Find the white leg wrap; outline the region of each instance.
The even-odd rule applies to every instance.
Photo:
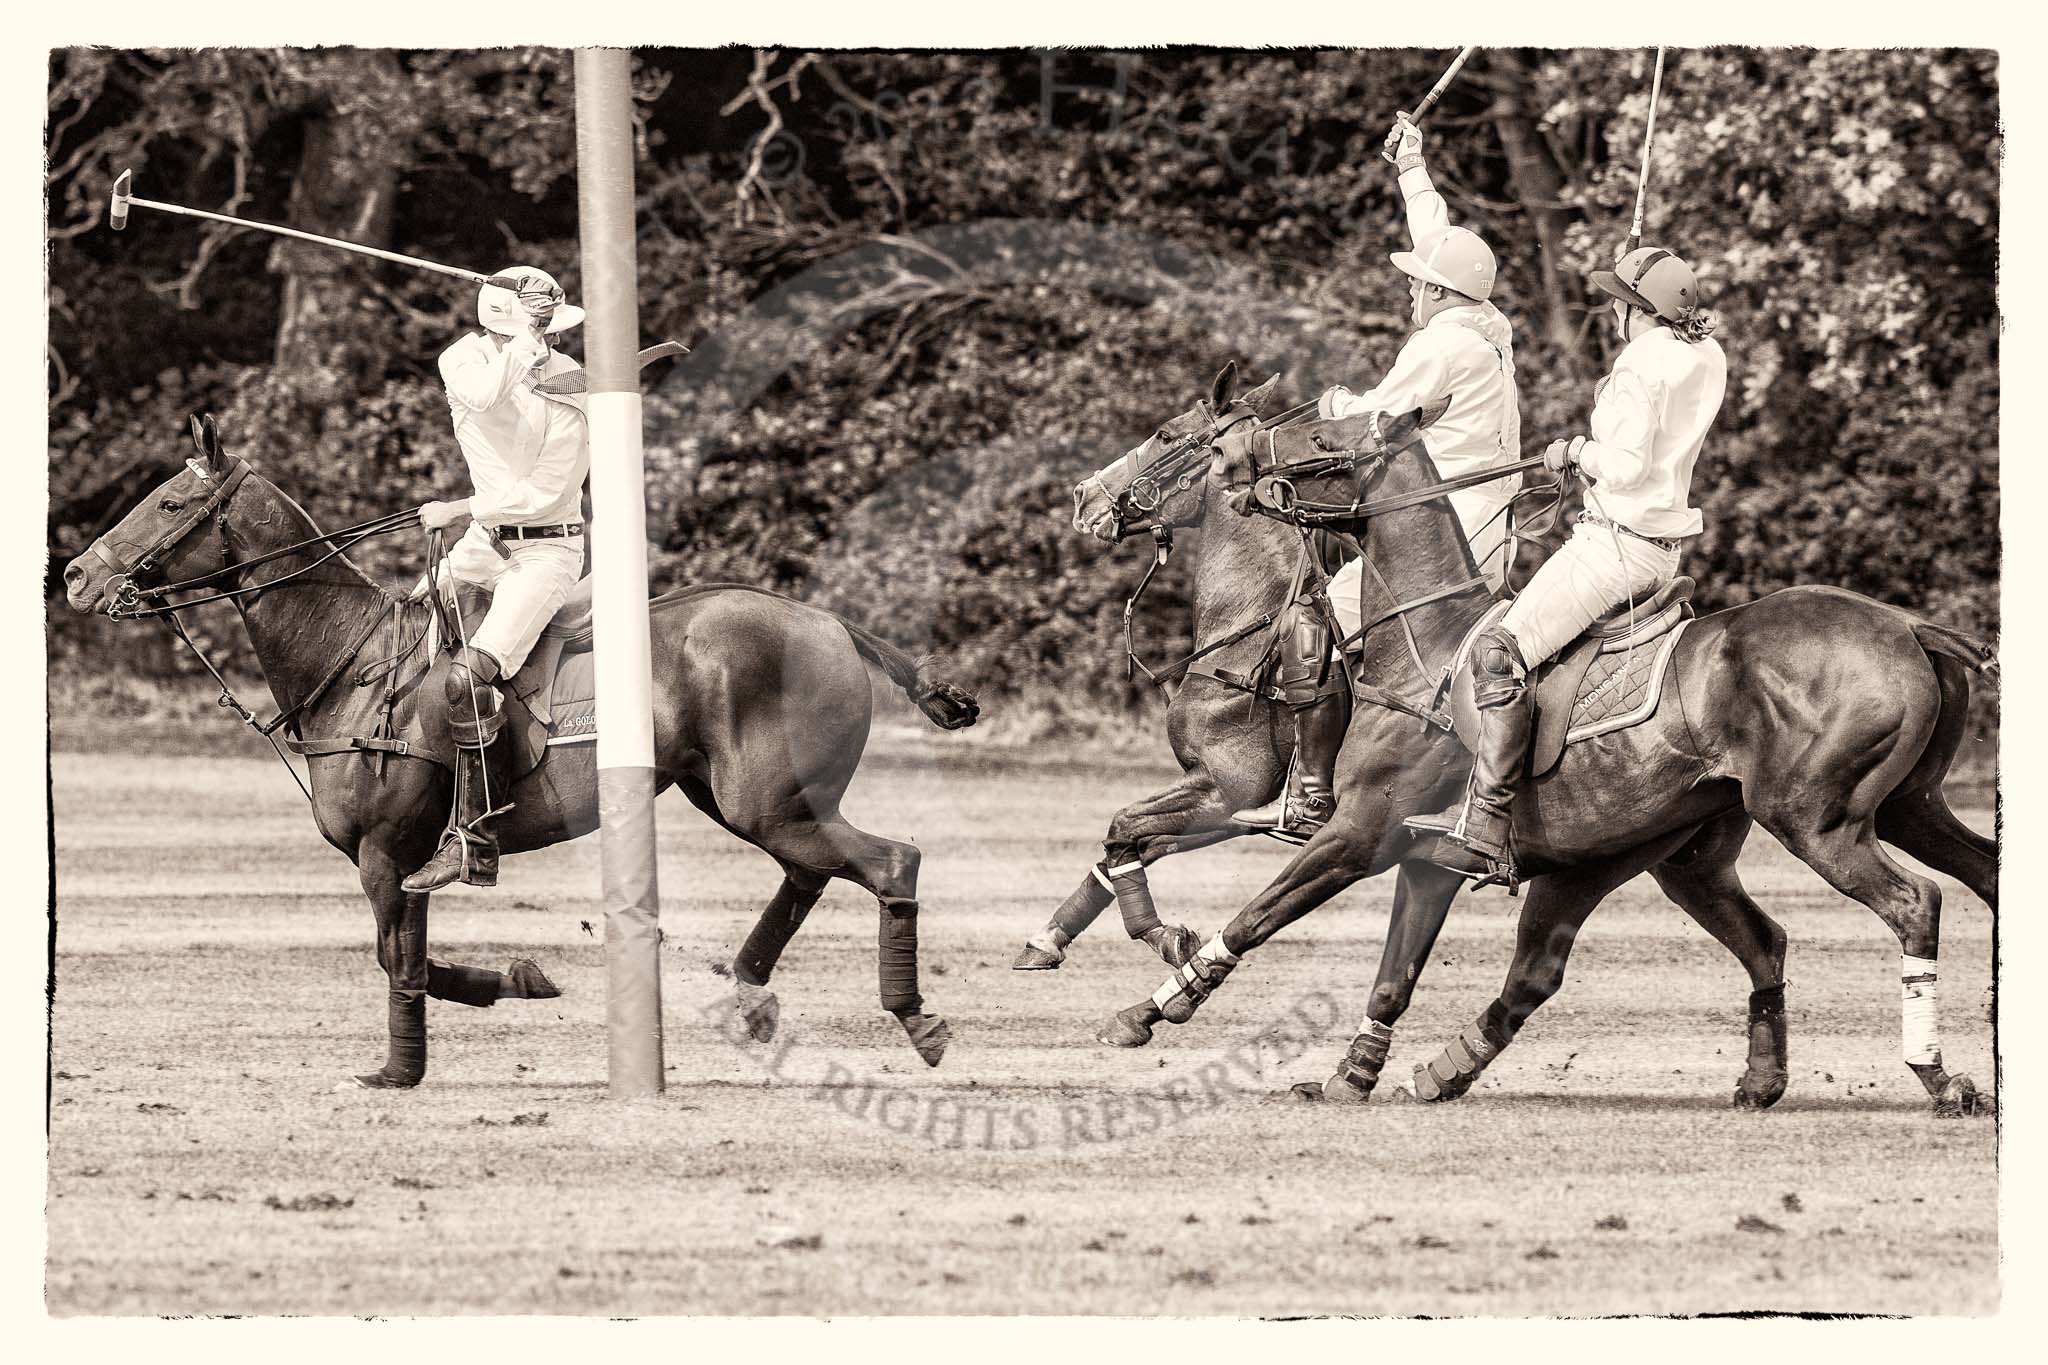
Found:
[[[1902,1035],[1904,1060],[1909,1064],[1939,1063],[1941,1054],[1939,1045],[1937,961],[1905,955],[1902,959]]]
[[[1239,961],[1238,955],[1231,953],[1224,947],[1220,931],[1197,951],[1196,959],[1174,970],[1167,980],[1157,989],[1151,998],[1154,1005],[1164,1011],[1169,1002],[1189,988],[1199,989],[1201,983],[1196,968],[1196,960],[1204,960],[1216,966],[1231,967]]]
[[[1357,1034],[1361,1036],[1385,1040],[1390,1039],[1393,1031],[1392,1026],[1381,1023],[1367,1016],[1360,1023]]]

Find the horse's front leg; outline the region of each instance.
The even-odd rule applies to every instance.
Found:
[[[1012,966],[1019,970],[1056,969],[1064,960],[1066,947],[1114,901],[1119,907],[1128,936],[1150,945],[1168,964],[1182,965],[1200,943],[1193,931],[1181,925],[1164,925],[1152,900],[1145,868],[1160,858],[1225,840],[1243,832],[1228,823],[1232,807],[1206,770],[1199,767],[1168,788],[1117,812],[1104,840],[1105,857],[1091,869],[1042,930],[1030,938]]]
[[[1347,814],[1341,802],[1335,818],[1315,834],[1283,872],[1223,929],[1176,969],[1150,997],[1118,1013],[1096,1033],[1099,1041],[1115,1046],[1134,1047],[1150,1042],[1155,1023],[1187,1023],[1239,962],[1242,955],[1359,880],[1385,868],[1375,852],[1379,841],[1375,810],[1358,808],[1376,804],[1362,801]]]
[[[1345,1103],[1364,1103],[1376,1087],[1390,1050],[1393,1027],[1406,1010],[1455,897],[1466,881],[1462,875],[1418,859],[1401,864],[1379,971],[1361,1025],[1331,1077],[1322,1083],[1304,1082],[1292,1088],[1297,1098]]]
[[[407,894],[399,884],[409,869],[384,846],[365,847],[360,858],[361,883],[375,913],[378,962],[387,975],[388,1057],[380,1069],[353,1077],[355,1084],[368,1089],[406,1089],[419,1085],[427,1068],[426,1008],[430,971],[427,955],[427,894]]]

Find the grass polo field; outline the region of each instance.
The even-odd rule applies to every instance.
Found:
[[[1791,1091],[1767,1114],[1732,1111],[1748,985],[1736,963],[1640,877],[1597,912],[1581,936],[1566,985],[1461,1103],[1330,1109],[1287,1101],[1288,1083],[1325,1076],[1358,1024],[1379,952],[1393,878],[1361,885],[1252,955],[1196,1022],[1129,1053],[1094,1043],[1095,1024],[1158,985],[1163,969],[1107,915],[1055,974],[1009,971],[1011,955],[1083,874],[1110,813],[1169,775],[1156,760],[993,761],[967,745],[895,735],[856,780],[846,806],[857,823],[923,849],[924,994],[957,1035],[942,1068],[927,1071],[875,1003],[875,905],[835,882],[778,970],[782,1032],[767,1046],[733,1040],[718,974],[776,884],[776,868],[670,795],[660,802],[669,1092],[661,1101],[616,1105],[605,1098],[604,983],[596,840],[508,860],[500,887],[437,894],[430,925],[437,957],[501,967],[515,953],[537,957],[565,995],[481,1011],[435,1002],[429,1080],[414,1093],[337,1092],[336,1082],[383,1059],[384,985],[353,868],[320,840],[297,792],[272,759],[54,753],[58,933],[47,1229],[49,1309],[67,1314],[777,1313],[1598,1314],[1763,1310],[1979,1315],[1999,1304],[1994,1123],[1936,1120],[1899,1057],[1898,944],[1886,929],[1757,832],[1744,859],[1749,887],[1790,932]],[[1460,899],[1397,1040],[1387,1077],[1404,1079],[1493,998],[1510,957],[1515,903],[1496,890]],[[1987,907],[1944,877],[1943,1028],[1949,1066],[1991,1084],[1992,923]],[[1252,839],[1160,863],[1152,879],[1164,915],[1213,932],[1285,864],[1289,849]],[[1963,808],[1974,828],[1991,828],[1988,798]]]

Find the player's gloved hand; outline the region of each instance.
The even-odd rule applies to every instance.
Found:
[[[1335,409],[1336,403],[1352,396],[1347,387],[1339,385],[1326,390],[1319,398],[1317,407],[1318,417],[1322,420],[1335,420],[1338,415]]]
[[[1419,165],[1422,152],[1422,133],[1406,111],[1397,113],[1396,119],[1384,141],[1382,153],[1383,158],[1405,169],[1405,165],[1411,158]]]
[[[1546,449],[1543,457],[1546,469],[1555,474],[1562,476],[1578,465],[1581,450],[1588,438],[1581,436],[1553,441]]]
[[[454,502],[429,501],[420,508],[418,514],[422,526],[429,531],[444,529],[469,515],[467,499]]]

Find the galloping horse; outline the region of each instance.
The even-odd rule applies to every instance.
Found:
[[[829,612],[750,587],[707,585],[667,594],[651,603],[657,789],[676,785],[711,818],[778,861],[784,879],[733,963],[742,1011],[755,1038],[772,1036],[778,1006],[766,987],[776,961],[833,876],[855,882],[879,898],[881,998],[927,1063],[937,1066],[950,1036],[942,1018],[924,1014],[917,984],[918,849],[856,829],[838,811],[869,734],[872,695],[864,660],[879,665],[936,725],[954,729],[973,723],[978,709],[968,693],[926,676],[922,663]],[[334,548],[346,534],[323,535],[297,503],[222,448],[211,418],[193,423],[199,453],[64,570],[70,606],[117,616],[165,615],[200,600],[233,599],[280,712],[301,735],[372,735],[383,689],[368,686],[423,647],[428,612],[372,582]],[[378,959],[389,980],[389,1054],[382,1068],[355,1079],[368,1088],[412,1088],[426,1074],[426,996],[486,1006],[507,990],[498,973],[427,960],[427,895],[404,893],[399,880],[434,850],[448,808],[452,775],[420,757],[314,752],[308,758],[313,813],[323,836],[356,864],[376,918]],[[515,784],[500,836],[508,853],[535,849],[586,834],[598,825],[594,745],[552,746],[539,767]],[[358,654],[377,635],[412,642],[376,667],[358,666]],[[215,597],[174,601],[171,594],[205,588]]]
[[[1882,839],[1962,882],[1997,912],[1997,844],[1965,827],[1947,807],[1942,785],[1964,733],[1971,670],[1997,683],[1995,652],[1986,642],[1841,589],[1800,586],[1697,619],[1676,643],[1659,707],[1642,723],[1570,746],[1555,770],[1527,784],[1514,809],[1514,838],[1530,882],[1505,989],[1474,1026],[1415,1075],[1419,1099],[1459,1097],[1559,985],[1576,932],[1604,897],[1643,870],[1751,965],[1752,1070],[1758,1030],[1783,1011],[1783,932],[1741,888],[1734,861],[1754,820],[1843,893],[1870,907],[1898,936],[1904,956],[1932,963],[1938,952],[1941,893],[1931,881],[1901,869],[1879,845]],[[1441,809],[1463,786],[1471,761],[1450,733],[1418,723],[1490,599],[1482,590],[1442,591],[1475,571],[1420,436],[1426,416],[1374,414],[1265,432],[1231,432],[1218,441],[1212,471],[1240,513],[1352,531],[1394,595],[1386,616],[1366,637],[1360,676],[1381,700],[1357,708],[1340,760],[1336,814],[1277,878],[1150,999],[1123,1011],[1102,1030],[1106,1041],[1141,1046],[1157,1021],[1186,1022],[1244,954],[1354,882],[1392,867],[1428,868],[1404,816]],[[1395,904],[1386,951],[1361,1032],[1321,1096],[1362,1102],[1377,1080],[1393,1025],[1406,1006],[1460,879]],[[1909,978],[1902,1011],[1906,1059],[1941,1115],[1989,1109],[1969,1077],[1943,1070],[1927,985]]]

